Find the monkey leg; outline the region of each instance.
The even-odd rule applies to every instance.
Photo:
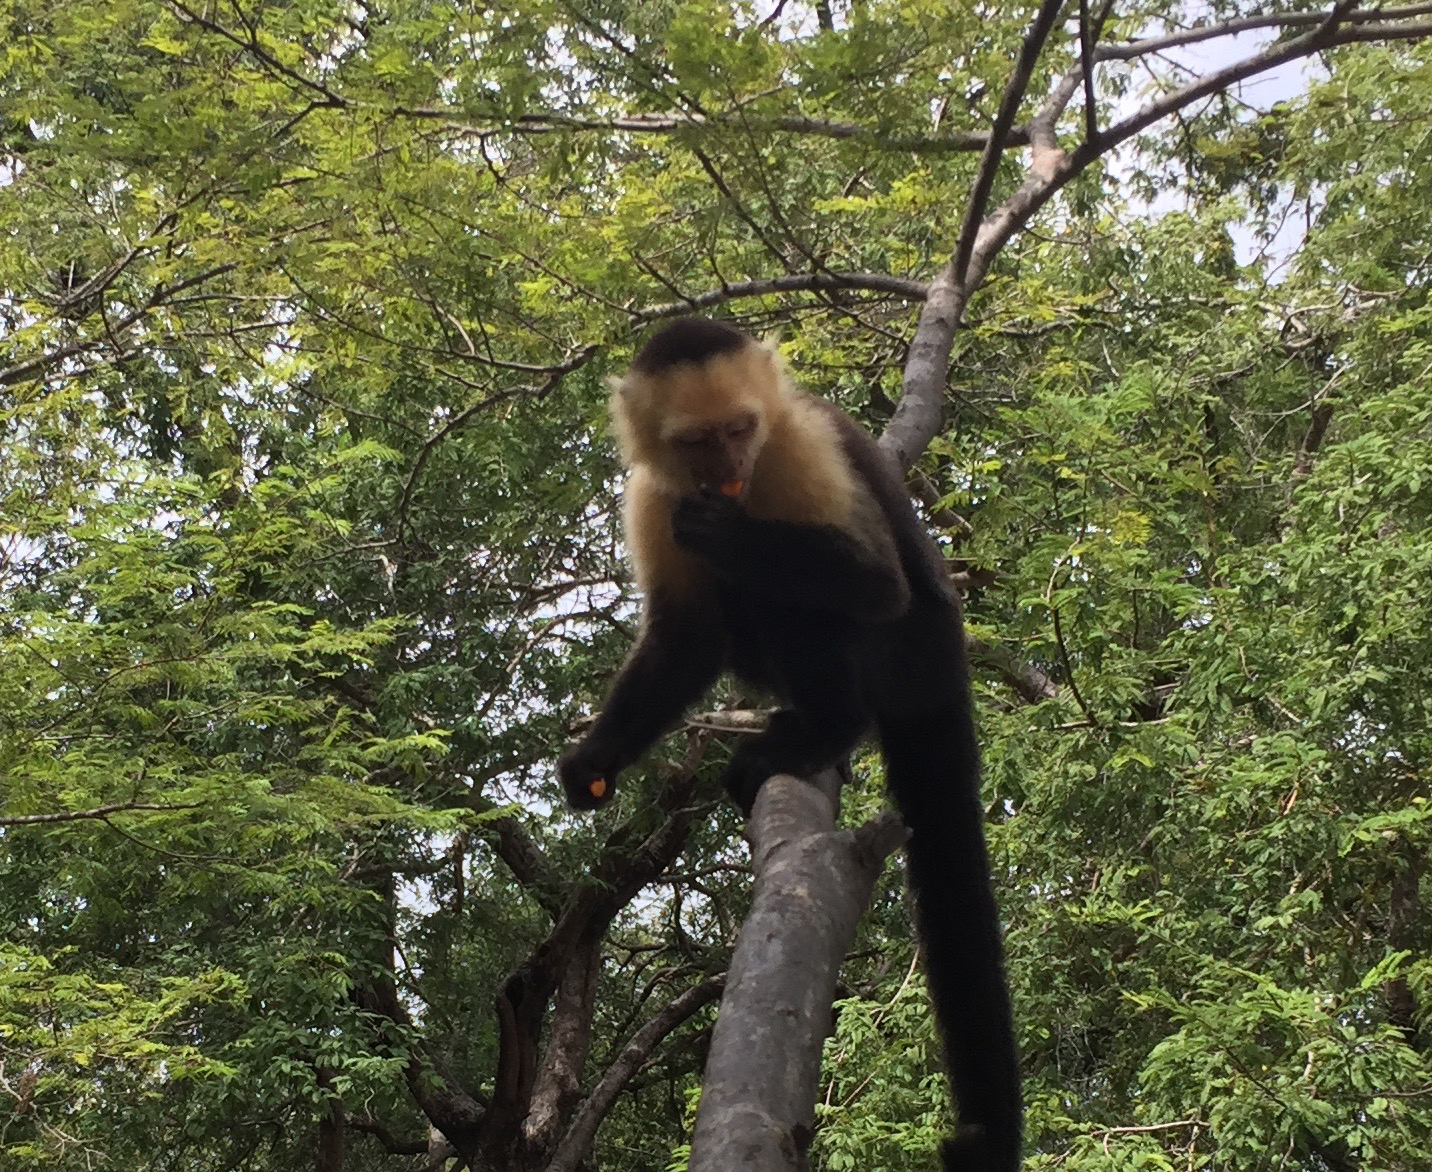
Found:
[[[749,815],[758,790],[772,774],[785,773],[804,778],[842,761],[862,739],[870,722],[861,694],[853,647],[835,638],[825,640],[793,639],[795,653],[783,666],[789,706],[775,713],[764,732],[742,743],[733,755],[724,778],[727,791],[745,814]]]

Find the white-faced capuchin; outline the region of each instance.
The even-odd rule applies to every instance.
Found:
[[[917,517],[896,470],[868,435],[840,410],[792,387],[775,352],[735,329],[708,319],[682,319],[664,327],[646,342],[612,396],[612,413],[629,476],[624,501],[625,536],[645,605],[640,637],[588,734],[561,758],[559,774],[571,806],[590,810],[612,799],[619,772],[634,762],[724,670],[774,693],[783,705],[764,732],[741,743],[730,762],[725,784],[747,814],[761,785],[776,772],[807,777],[846,758],[873,725],[880,739],[890,789],[909,829],[908,866],[917,901],[927,975],[959,1113],[960,1129],[943,1154],[948,1172],[1016,1172],[1021,1149],[1021,1095],[998,917],[984,841],[976,743],[960,612],[942,557]]]

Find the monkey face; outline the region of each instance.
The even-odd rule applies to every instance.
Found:
[[[714,488],[731,497],[739,497],[749,482],[765,435],[765,429],[756,411],[743,411],[732,417],[694,427],[688,427],[674,434],[668,442],[671,464],[678,468],[683,486],[694,490]]]
[[[693,355],[668,353],[685,334],[677,328],[674,341],[659,352],[661,364],[648,354],[613,386],[612,413],[627,464],[643,464],[652,470],[674,496],[713,489],[734,500],[744,495],[767,437],[788,408],[786,389],[774,351],[733,334],[739,344]]]

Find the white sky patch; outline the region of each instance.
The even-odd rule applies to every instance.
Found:
[[[1144,106],[1164,84],[1184,85],[1256,55],[1276,39],[1278,29],[1258,29],[1166,50],[1155,57],[1156,75],[1147,64],[1133,62],[1120,66],[1133,72],[1135,82],[1109,113],[1110,121],[1122,120]],[[1329,76],[1317,58],[1311,57],[1283,63],[1233,86],[1227,93],[1246,108],[1249,121],[1266,113],[1278,104],[1296,100],[1306,93],[1310,85]],[[1301,216],[1285,214],[1270,238],[1246,223],[1228,225],[1238,264],[1247,266],[1262,257],[1273,281],[1304,240],[1307,225]],[[1134,212],[1153,219],[1173,211],[1193,211],[1193,203],[1187,190],[1169,189],[1150,202],[1132,202]],[[1108,158],[1108,171],[1113,177],[1127,176],[1137,169],[1138,137],[1118,147]],[[1198,4],[1189,6],[1186,23],[1216,20],[1211,12]],[[1153,26],[1139,35],[1158,36],[1168,29]],[[1151,127],[1153,133],[1167,130],[1168,118]],[[1225,99],[1219,94],[1206,99],[1204,105]],[[1188,113],[1196,115],[1201,106],[1194,105]]]

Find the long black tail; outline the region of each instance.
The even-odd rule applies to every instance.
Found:
[[[945,1045],[945,1056],[959,1115],[959,1132],[944,1148],[945,1172],[1017,1172],[1021,1157],[1022,1109],[1019,1069],[1004,964],[1001,932],[984,839],[977,750],[971,714],[965,706],[952,705],[947,711],[881,720],[880,731],[889,788],[912,834],[907,847],[909,874],[916,898],[929,989]]]

